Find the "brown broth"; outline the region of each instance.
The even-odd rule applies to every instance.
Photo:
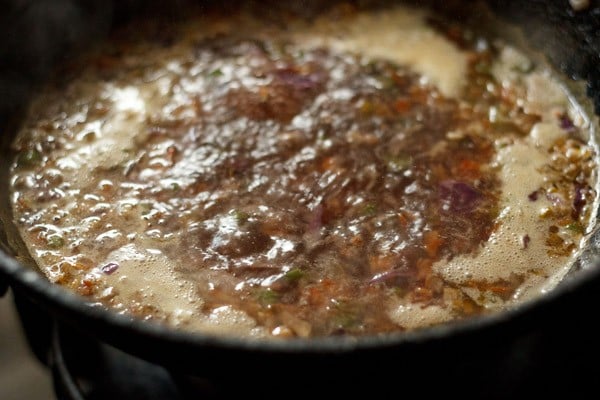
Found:
[[[581,246],[596,199],[594,149],[583,140],[586,123],[556,79],[511,46],[462,32],[460,47],[442,24],[429,24],[423,11],[397,7],[385,12],[349,12],[336,20],[290,21],[285,29],[243,14],[190,22],[168,40],[134,41],[121,38],[84,60],[88,67],[59,88],[48,88],[37,101],[13,147],[18,153],[13,166],[12,196],[15,219],[32,254],[49,279],[113,310],[189,330],[250,336],[305,337],[378,334],[416,329],[506,308],[549,291],[566,272]]]

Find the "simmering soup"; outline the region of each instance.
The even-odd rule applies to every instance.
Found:
[[[535,63],[516,47],[416,9],[401,7],[373,10],[339,6],[311,21],[285,14],[275,19],[241,11],[226,16],[206,12],[177,26],[147,25],[136,32],[126,29],[68,68],[36,98],[14,144],[11,190],[14,219],[31,254],[49,280],[84,296],[91,304],[187,330],[232,335],[275,338],[381,334],[418,329],[513,307],[551,290],[568,271],[586,238],[596,204],[595,149],[589,142],[590,124],[551,70]]]

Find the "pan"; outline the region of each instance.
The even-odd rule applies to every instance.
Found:
[[[333,337],[279,341],[250,341],[240,338],[191,333],[130,318],[99,307],[92,307],[81,298],[49,282],[26,255],[14,225],[8,198],[9,168],[12,157],[10,146],[32,94],[57,66],[78,54],[86,45],[100,41],[121,24],[158,16],[176,21],[190,4],[182,0],[170,4],[132,1],[118,2],[88,1],[64,1],[57,2],[13,2],[6,6],[2,23],[5,41],[0,52],[0,119],[1,145],[0,186],[0,292],[10,287],[16,297],[37,311],[23,320],[30,324],[40,323],[47,315],[76,331],[168,369],[178,375],[215,378],[229,394],[259,393],[269,397],[289,393],[314,394],[317,389],[329,394],[350,394],[362,389],[377,394],[402,394],[419,382],[438,382],[418,386],[423,393],[444,394],[465,392],[484,393],[492,387],[504,386],[514,393],[535,389],[537,393],[550,393],[546,382],[552,382],[557,391],[581,391],[594,385],[588,382],[596,370],[587,368],[600,354],[592,321],[600,287],[600,236],[592,232],[585,250],[568,277],[557,288],[541,298],[511,310],[465,320],[459,323],[382,336],[352,337]],[[594,114],[600,113],[600,72],[598,65],[600,54],[600,7],[596,1],[491,1],[482,2],[426,2],[427,6],[462,23],[487,18],[489,12],[502,22],[503,35],[522,42],[534,50],[560,72],[576,97],[596,124]],[[326,2],[310,1],[284,6],[272,1],[259,4],[266,12],[282,7],[307,15],[316,15],[331,5]],[[194,7],[240,7],[240,2],[222,5],[211,2],[195,2]],[[530,370],[532,360],[543,360],[545,368]]]

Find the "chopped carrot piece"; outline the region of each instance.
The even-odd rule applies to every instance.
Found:
[[[480,164],[472,160],[468,159],[463,159],[459,164],[458,169],[459,174],[465,177],[469,177],[474,178],[478,177],[480,174]]]
[[[369,257],[369,265],[371,274],[376,274],[384,272],[389,271],[395,266],[397,260],[395,256],[387,255],[375,255]]]
[[[404,113],[408,112],[411,108],[411,104],[407,99],[401,98],[395,102],[394,107],[396,111],[400,113]]]
[[[443,243],[443,239],[436,230],[424,233],[424,242],[425,250],[428,256],[433,258],[437,256],[440,248]]]
[[[433,260],[429,258],[421,258],[416,262],[417,272],[417,278],[420,280],[424,280],[428,278],[431,274],[432,273],[431,269],[432,263],[433,265]]]

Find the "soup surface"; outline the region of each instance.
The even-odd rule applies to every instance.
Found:
[[[103,47],[75,63],[38,96],[14,144],[16,155],[12,170],[11,196],[15,220],[32,256],[51,281],[75,291],[96,305],[188,330],[257,337],[320,337],[334,335],[369,335],[416,329],[511,307],[551,290],[569,269],[584,241],[596,201],[594,149],[588,142],[590,124],[549,72],[503,41],[479,37],[470,30],[406,7],[372,11],[339,6],[321,17],[308,20],[287,15],[274,20],[240,12],[225,16],[205,13],[177,26],[151,25],[119,32]]]

